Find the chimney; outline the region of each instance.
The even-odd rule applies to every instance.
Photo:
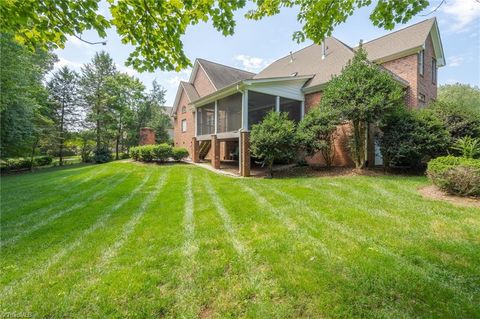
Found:
[[[326,40],[322,41],[321,45],[322,53],[322,60],[325,59],[326,55],[326,50],[325,41]]]
[[[291,50],[290,52],[290,62],[291,64],[294,60],[293,54]]]

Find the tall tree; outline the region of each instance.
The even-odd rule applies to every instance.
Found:
[[[0,100],[0,151],[1,157],[22,156],[29,154],[33,144],[40,138],[38,134],[45,131],[40,127],[44,128],[46,109],[45,111],[47,94],[42,82],[46,73],[52,68],[56,57],[47,51],[38,49],[31,51],[15,42],[12,35],[1,33],[0,38],[1,61],[0,66],[0,85],[1,89]]]
[[[59,164],[63,166],[63,158],[66,133],[67,130],[75,127],[79,118],[79,97],[78,93],[79,89],[79,74],[65,66],[53,74],[51,79],[47,84],[50,100],[54,108],[54,117],[58,130],[57,136],[58,146]]]
[[[402,89],[389,73],[376,65],[369,62],[365,50],[360,46],[352,60],[348,62],[340,75],[332,78],[322,95],[321,106],[329,108],[333,108],[339,110],[344,121],[350,122],[352,126],[352,134],[350,146],[352,158],[357,168],[364,168],[367,160],[367,143],[369,128],[371,124],[376,124],[379,119],[395,109],[402,106],[404,94]]]
[[[124,73],[116,73],[114,76],[110,77],[107,83],[108,89],[110,96],[109,105],[109,109],[112,114],[114,120],[111,125],[115,139],[115,155],[116,159],[119,159],[119,152],[123,151],[124,143],[124,136],[130,126],[137,127],[134,124],[134,110],[138,108],[145,100],[144,93],[145,87],[139,80]]]
[[[170,115],[164,105],[166,101],[165,99],[166,91],[155,79],[152,84],[152,89],[149,94],[146,102],[150,104],[148,108],[150,113],[150,118],[147,122],[146,125],[151,128],[154,129],[155,133],[156,143],[160,144],[170,142],[170,137],[168,134],[168,130],[172,128],[171,120],[170,119]]]
[[[112,115],[108,109],[108,103],[110,98],[109,93],[109,88],[107,84],[108,80],[116,73],[116,68],[111,57],[104,51],[96,53],[91,62],[85,65],[82,69],[82,75],[80,80],[81,88],[81,92],[86,108],[87,121],[92,124],[95,131],[95,139],[96,143],[95,150],[97,153],[105,150],[108,146],[108,135],[107,126],[112,120]]]
[[[190,65],[190,60],[186,57],[181,39],[188,27],[203,22],[211,21],[214,28],[226,36],[234,34],[236,23],[233,14],[246,6],[247,0],[233,0],[227,1],[129,0],[107,1],[110,11],[111,19],[107,18],[98,12],[98,4],[101,0],[54,0],[32,1],[11,0],[0,2],[0,30],[14,33],[17,39],[23,43],[33,46],[38,45],[63,48],[68,36],[80,38],[83,31],[92,29],[96,31],[101,38],[105,38],[107,28],[114,25],[123,42],[135,46],[134,50],[127,59],[127,63],[140,71],[154,71],[157,67],[166,70],[180,70]],[[423,0],[279,0],[272,1],[251,0],[253,9],[246,13],[247,18],[256,20],[277,14],[284,8],[291,7],[298,9],[297,19],[303,27],[292,35],[299,42],[309,38],[318,44],[334,30],[335,26],[342,23],[358,9],[371,6],[370,19],[374,25],[392,30],[397,23],[405,23],[429,5],[429,1]]]

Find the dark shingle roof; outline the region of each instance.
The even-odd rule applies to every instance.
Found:
[[[254,73],[224,65],[202,59],[197,59],[197,60],[203,68],[212,82],[216,89],[219,90],[227,86],[239,81],[253,78]]]
[[[180,82],[181,85],[184,89],[189,100],[192,101],[193,101],[199,98],[199,95],[195,88],[191,83],[183,81]]]

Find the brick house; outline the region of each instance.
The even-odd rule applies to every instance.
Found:
[[[173,108],[174,124],[174,146],[187,148],[193,161],[209,159],[215,168],[219,168],[223,160],[238,160],[240,176],[248,176],[250,168],[249,139],[249,131],[253,124],[260,122],[269,111],[288,112],[289,118],[297,122],[301,120],[305,113],[320,103],[322,91],[333,75],[338,75],[346,64],[353,56],[357,48],[350,47],[334,37],[327,37],[321,45],[311,45],[277,60],[256,74],[201,59],[195,61],[189,82],[180,82]],[[437,97],[437,68],[445,65],[445,59],[436,18],[432,18],[362,44],[371,61],[383,67],[405,90],[406,105],[412,108],[421,108]],[[345,142],[348,125],[338,127],[337,152],[334,164],[340,166],[352,165],[345,146]],[[376,151],[372,141],[369,150],[369,165],[380,164],[381,159]],[[324,161],[319,154],[307,161],[318,163]]]

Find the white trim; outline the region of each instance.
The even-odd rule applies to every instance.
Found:
[[[194,121],[195,135],[193,136],[197,137],[198,136],[197,131],[198,128],[197,127],[198,114],[197,110],[195,110],[194,115]]]
[[[280,96],[277,95],[276,97],[275,106],[275,110],[277,113],[280,112]]]
[[[218,119],[217,121],[218,115],[218,100],[215,100],[214,107],[214,134],[217,134],[218,128],[217,129],[218,123]]]
[[[442,43],[439,29],[438,24],[436,18],[430,33],[437,62],[437,67],[441,67],[446,65],[446,61],[445,57]]]
[[[301,120],[304,118],[305,114],[305,101],[301,101]]]
[[[242,93],[242,129],[244,130],[248,130],[248,90],[244,90]]]

